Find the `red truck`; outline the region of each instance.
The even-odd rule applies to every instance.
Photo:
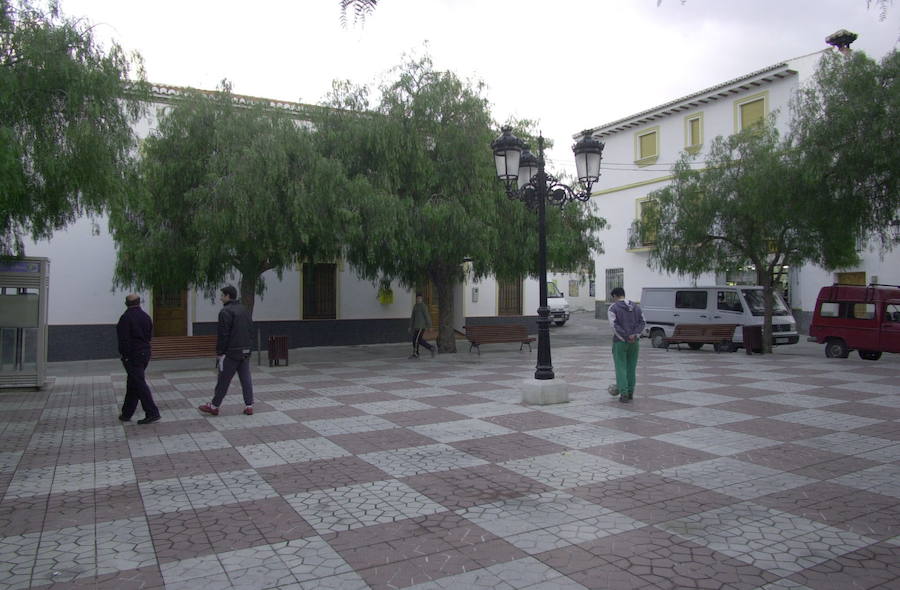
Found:
[[[825,355],[830,358],[846,358],[851,350],[857,350],[860,357],[867,360],[879,360],[883,352],[900,353],[900,286],[876,284],[865,286],[835,284],[820,290],[810,327],[808,340],[825,344]]]

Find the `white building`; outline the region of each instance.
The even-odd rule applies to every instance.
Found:
[[[389,295],[381,292],[378,284],[359,279],[351,266],[340,260],[330,264],[303,265],[283,273],[281,280],[271,271],[264,275],[268,290],[255,301],[254,319],[263,347],[269,334],[287,335],[290,347],[363,344],[406,341],[409,316],[416,294],[394,282]],[[63,361],[117,357],[115,325],[124,308],[125,291],[113,287],[116,245],[109,231],[106,216],[80,218],[47,241],[26,242],[26,256],[50,258],[48,333],[48,361]],[[516,322],[535,326],[537,302],[537,282],[498,287],[495,281],[471,282],[455,287],[453,327],[461,332],[467,323]],[[214,334],[219,307],[218,298],[194,290],[170,293],[140,293],[144,309],[154,318],[155,336]],[[154,101],[146,117],[135,125],[138,138],[145,138],[155,129],[159,113],[177,100],[183,89],[164,86],[153,86]],[[294,112],[301,122],[308,105],[272,101],[272,106]],[[437,301],[428,284],[423,288],[432,313],[433,323],[437,327]],[[239,277],[230,282],[237,286]]]
[[[696,277],[661,273],[647,266],[652,246],[629,248],[629,231],[633,222],[638,219],[650,193],[664,187],[672,179],[671,170],[683,151],[695,153],[701,163],[714,137],[730,135],[774,112],[779,132],[786,132],[789,121],[789,101],[797,90],[812,77],[821,56],[829,49],[782,62],[610,123],[591,128],[592,134],[605,143],[601,178],[594,188],[593,198],[611,227],[603,234],[604,253],[596,258],[597,313],[603,313],[611,288],[622,285],[630,298],[638,299],[644,286],[682,286],[755,282],[755,272],[737,276],[709,273]],[[789,269],[787,282],[783,287],[801,330],[805,332],[820,287],[837,282],[861,284],[872,282],[900,284],[900,248],[888,253],[883,257],[876,246],[862,249],[860,265],[832,272],[813,265]]]

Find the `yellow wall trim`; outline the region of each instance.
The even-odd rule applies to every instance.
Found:
[[[674,179],[674,175],[669,174],[665,176],[621,186],[592,192],[592,196],[597,196],[604,195],[649,185],[659,183],[666,182]]]

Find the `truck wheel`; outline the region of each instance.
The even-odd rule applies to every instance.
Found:
[[[847,358],[849,354],[849,350],[845,342],[842,339],[837,338],[833,339],[829,339],[826,343],[825,352],[827,358]]]
[[[556,326],[563,326],[566,322],[566,320],[561,320],[563,321],[556,321],[554,322]]]
[[[703,343],[688,343],[688,346],[693,350],[699,350],[703,347]]]
[[[658,328],[651,329],[650,335],[651,343],[654,348],[666,348],[663,341],[665,337],[665,333],[662,329]]]
[[[882,351],[867,351],[859,350],[858,353],[861,359],[868,360],[876,361],[880,359],[882,355]]]

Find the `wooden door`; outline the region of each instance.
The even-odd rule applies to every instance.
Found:
[[[187,290],[170,292],[156,290],[153,294],[153,310],[154,336],[158,337],[167,336],[187,336]]]
[[[521,316],[523,304],[523,280],[515,280],[513,281],[498,281],[498,315],[503,316]]]

